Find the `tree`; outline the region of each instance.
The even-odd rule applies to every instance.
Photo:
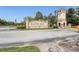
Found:
[[[73,8],[69,8],[68,11],[69,14],[75,14],[75,9]]]
[[[75,25],[79,25],[79,17],[76,17],[72,19],[72,24]]]
[[[67,12],[67,22],[72,24],[73,25],[79,25],[79,8],[73,9],[75,8],[69,8]]]
[[[73,19],[77,16],[75,14],[76,12],[74,8],[69,8],[67,11],[66,18],[67,16],[67,22],[73,24]]]
[[[55,23],[56,25],[56,21],[55,16],[51,15],[53,14],[51,12],[48,16],[49,25],[50,27],[54,26]]]
[[[3,19],[0,19],[0,25],[3,25],[1,26],[6,25],[14,25],[14,22],[10,21],[7,21]]]
[[[76,8],[76,15],[79,16],[79,8]]]
[[[47,16],[43,16],[43,20],[47,20]]]
[[[43,19],[43,14],[42,13],[38,11],[39,12],[36,12],[35,20],[36,18],[36,20]]]
[[[34,18],[30,16],[26,18],[28,18],[28,20],[34,20]]]

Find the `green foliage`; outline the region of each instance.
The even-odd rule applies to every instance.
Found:
[[[75,17],[75,9],[73,8],[69,8],[67,11],[66,17],[67,15],[67,21],[68,23],[72,23],[72,19],[76,18]]]
[[[73,24],[71,25],[76,25],[78,20],[77,20],[76,16],[77,18],[76,14],[76,10],[73,8],[69,8],[66,15],[67,15],[67,22]]]
[[[48,19],[47,16],[43,16],[43,20],[47,20]]]
[[[29,20],[34,20],[34,18],[32,17],[28,17]]]
[[[75,12],[76,12],[74,8],[69,8],[68,10],[68,14],[72,14],[71,15],[75,14]]]
[[[38,12],[36,12],[35,20],[36,18],[36,20],[43,19],[43,15],[39,10]]]
[[[19,29],[26,29],[25,25],[17,25],[16,28]]]
[[[78,15],[79,17],[79,8],[76,8],[76,15]]]
[[[67,12],[67,22],[72,24],[72,26],[79,25],[79,8],[75,9],[73,8],[69,8]]]
[[[14,25],[16,23],[8,21],[7,21],[3,19],[0,19],[0,25],[3,25],[1,26],[6,25]]]
[[[40,52],[40,49],[38,47],[34,46],[28,46],[24,47],[16,47],[4,48],[0,48],[0,51],[3,52]]]
[[[51,27],[55,26],[53,25],[56,24],[56,20],[55,16],[51,15],[53,14],[51,12],[48,16],[49,26]]]
[[[71,25],[79,25],[79,17],[74,17],[76,18],[73,18],[71,23],[73,24]]]
[[[58,26],[53,26],[53,28],[58,28]]]

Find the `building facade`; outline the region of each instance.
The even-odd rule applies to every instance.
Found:
[[[63,9],[58,10],[56,11],[57,15],[56,14],[57,18],[57,26],[60,28],[66,28],[67,26],[66,15],[66,11]]]

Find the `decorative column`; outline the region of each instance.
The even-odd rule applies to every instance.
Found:
[[[29,29],[29,21],[27,17],[26,22],[26,29]]]

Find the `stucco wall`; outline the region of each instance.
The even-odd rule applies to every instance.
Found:
[[[48,21],[38,20],[34,20],[30,21],[26,21],[26,28],[48,28]]]
[[[66,15],[66,11],[64,10],[58,10],[57,22],[57,26],[60,28],[66,28],[67,26]]]

